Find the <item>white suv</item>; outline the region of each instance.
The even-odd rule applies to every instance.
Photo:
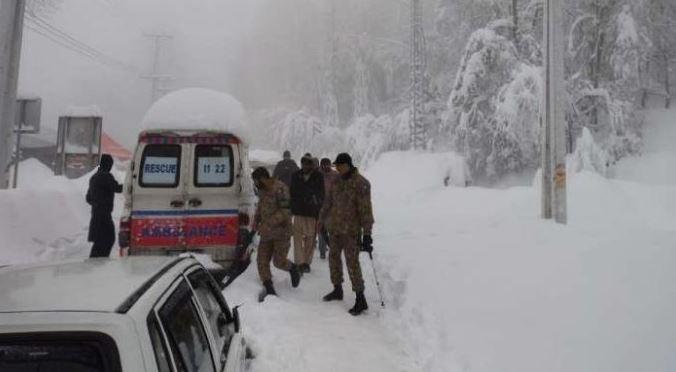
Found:
[[[130,257],[121,259],[99,259],[35,266],[0,268],[0,371],[87,372],[156,371],[160,372],[227,371],[243,371],[251,353],[239,332],[239,316],[236,308],[231,312],[215,281],[200,263],[189,257]]]

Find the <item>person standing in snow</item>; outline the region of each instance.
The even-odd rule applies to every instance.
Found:
[[[292,229],[289,196],[289,191],[284,183],[271,177],[266,168],[260,167],[253,172],[252,177],[259,192],[259,199],[254,221],[254,228],[260,235],[260,241],[258,249],[257,260],[258,272],[266,293],[258,300],[262,301],[265,295],[276,295],[272,280],[272,276],[270,268],[270,261],[280,270],[286,271],[290,273],[292,287],[298,287],[300,280],[300,273],[296,264],[290,262],[287,257],[290,248],[291,228]]]
[[[324,177],[324,187],[325,203],[330,194],[331,190],[339,177],[338,172],[332,169],[331,159],[327,158],[322,158],[320,165],[320,170]],[[325,227],[322,227],[318,232],[319,237],[318,242],[318,246],[320,253],[320,259],[325,259],[326,258],[328,234]]]
[[[324,199],[324,181],[323,176],[319,170],[315,168],[312,157],[305,157],[301,159],[301,170],[295,173],[292,178],[291,187],[291,210],[293,217],[294,260],[299,266],[301,272],[309,273],[314,253],[317,231],[317,223],[320,211],[322,207]]]
[[[373,241],[371,235],[374,222],[369,181],[360,175],[349,154],[343,153],[338,155],[334,163],[340,176],[331,191],[320,213],[320,226],[326,226],[330,237],[329,248],[329,264],[331,280],[335,290],[323,297],[323,301],[343,300],[343,275],[341,253],[344,253],[353,290],[356,294],[355,304],[348,312],[356,316],[369,309],[364,294],[364,284],[359,259],[360,250],[369,253],[373,251]]]
[[[285,150],[283,154],[283,160],[278,163],[275,168],[273,174],[274,178],[284,183],[287,187],[291,187],[291,179],[293,174],[299,170],[299,168],[295,161],[291,159],[291,155],[289,150]]]
[[[114,163],[112,157],[106,153],[101,156],[98,171],[89,179],[89,187],[86,196],[87,203],[91,205],[91,216],[88,237],[88,241],[93,243],[90,255],[91,258],[98,257],[109,257],[112,247],[115,242],[115,228],[112,215],[114,200],[114,193],[122,193],[122,186],[118,183],[110,172]]]

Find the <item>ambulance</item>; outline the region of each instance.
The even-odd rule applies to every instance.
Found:
[[[229,95],[205,89],[185,89],[169,94],[155,103],[146,114],[124,187],[125,206],[119,229],[119,241],[122,251],[130,255],[174,255],[189,252],[207,255],[215,265],[209,268],[219,280],[229,273],[239,274],[250,262],[253,219],[256,199],[249,164],[245,117],[241,104]]]

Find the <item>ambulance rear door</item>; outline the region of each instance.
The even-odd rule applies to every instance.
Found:
[[[180,251],[185,249],[184,230],[184,217],[186,210],[185,179],[191,176],[185,172],[191,157],[189,151],[190,145],[183,144],[178,141],[170,141],[160,136],[142,138],[135,162],[137,166],[134,173],[132,197],[130,252],[153,253],[152,251]]]
[[[184,221],[185,235],[185,242],[189,249],[198,250],[208,247],[213,259],[218,261],[231,258],[237,245],[239,225],[238,221],[240,186],[238,143],[234,137],[225,135],[213,135],[201,138],[197,138],[190,151],[190,157],[191,173],[186,183],[186,212]],[[225,248],[229,248],[226,253]]]

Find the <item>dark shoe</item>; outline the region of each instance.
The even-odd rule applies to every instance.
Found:
[[[355,304],[353,308],[349,310],[349,313],[354,316],[357,316],[361,314],[366,310],[368,309],[368,306],[363,291],[361,291],[356,293],[356,299]]]
[[[293,263],[289,271],[291,282],[292,287],[294,288],[298,287],[301,278],[301,274],[298,266],[294,264]]]
[[[308,264],[300,264],[299,267],[300,272],[303,273],[309,273],[311,272],[310,265]]]
[[[263,283],[267,295],[272,295],[276,296],[277,294],[274,288],[273,283],[272,281],[267,281]]]
[[[323,252],[320,253],[320,257],[322,260],[326,259],[326,254]]]
[[[323,297],[323,301],[327,302],[337,300],[343,300],[343,290],[341,285],[335,285],[333,291]]]

